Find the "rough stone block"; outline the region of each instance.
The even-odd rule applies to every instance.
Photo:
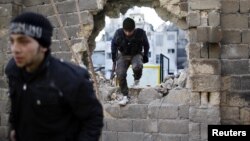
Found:
[[[206,42],[207,43],[201,43],[201,49],[200,54],[200,58],[208,58],[209,56],[208,52],[209,54],[209,46],[207,45],[210,45]]]
[[[3,101],[7,101],[9,98],[8,94],[8,90],[6,89],[0,89],[0,101],[3,100]]]
[[[194,123],[190,122],[189,125],[189,136],[190,134],[189,138],[193,140],[199,140],[200,138],[200,131],[201,133],[200,123]]]
[[[241,90],[250,90],[250,76],[246,75],[247,76],[242,76],[241,79]]]
[[[201,47],[199,43],[191,43],[187,45],[187,57],[190,59],[196,58],[200,58]]]
[[[244,108],[240,109],[240,120],[245,121],[243,122],[250,121],[250,108]]]
[[[193,43],[197,43],[197,29],[195,28],[188,30],[188,35],[190,44]]]
[[[2,126],[8,126],[9,124],[8,125],[9,115],[7,114],[2,113],[0,119],[1,123],[0,124]]]
[[[221,72],[221,68],[220,61],[217,59],[192,59],[191,58],[190,63],[189,67],[190,65],[189,73],[192,74],[212,74],[219,75]]]
[[[201,0],[190,0],[189,3],[190,8],[193,10],[200,10],[215,9],[220,9],[221,5],[220,1],[216,0],[211,0],[207,1]]]
[[[95,10],[102,9],[104,5],[104,3],[100,0],[90,0],[92,1],[86,0],[83,0],[79,1],[79,4],[80,10],[92,10],[97,11]]]
[[[225,14],[221,16],[221,25],[223,29],[247,29],[248,27],[248,15],[244,14]]]
[[[223,30],[222,33],[223,34],[222,43],[227,44],[229,43],[230,45],[230,43],[233,44],[241,43],[241,32],[236,30]]]
[[[54,52],[58,52],[62,51],[69,52],[70,50],[68,46],[67,45],[66,41],[54,41],[51,46],[51,51]]]
[[[34,6],[32,6],[23,8],[23,12],[38,12],[38,6],[36,5]]]
[[[244,30],[242,33],[242,43],[244,43],[249,44],[250,42],[250,31]]]
[[[173,89],[169,91],[168,95],[164,97],[163,103],[168,104],[178,105],[182,105],[189,104],[189,98],[190,98],[188,93],[188,89],[179,89],[181,90],[175,89],[177,90]]]
[[[222,37],[222,32],[220,28],[221,27],[215,27],[209,26],[207,27],[208,29],[208,42],[211,43],[217,43],[221,41]]]
[[[67,61],[69,61],[70,62],[72,58],[72,53],[70,52],[62,52],[58,53],[53,53],[51,54],[57,58]]]
[[[159,134],[156,136],[155,137],[153,141],[183,141],[180,139],[183,139],[184,135],[175,135],[171,134],[173,135],[169,134]]]
[[[250,1],[248,0],[240,0],[240,13],[249,13],[250,11]]]
[[[224,91],[228,90],[230,91],[233,90],[240,90],[241,88],[241,76],[225,76],[227,77],[222,77],[222,90],[226,90]]]
[[[211,26],[215,27],[220,25],[220,13],[213,11],[211,12],[209,12],[208,16],[208,20],[209,26]]]
[[[221,107],[221,116],[222,120],[239,120],[240,114],[239,116],[240,111],[239,113],[239,107]]]
[[[107,121],[106,119],[107,127],[107,131],[111,131],[122,132],[132,132],[132,120],[122,119],[108,119]]]
[[[138,132],[149,133],[153,133],[158,132],[157,121],[158,120],[154,120],[142,119],[143,120],[139,119],[137,120],[133,120],[133,132]]]
[[[7,88],[8,87],[7,83],[5,79],[0,77],[0,88]]]
[[[139,104],[130,104],[126,106],[121,108],[121,117],[123,118],[127,118],[131,119],[131,118],[135,119],[139,118],[141,119],[145,119],[147,116],[148,108],[147,110],[147,105]]]
[[[148,104],[154,100],[160,98],[160,96],[157,91],[153,88],[146,88],[142,90],[139,94],[138,99],[138,103],[141,104]]]
[[[201,92],[203,91],[208,92],[206,91],[212,92],[216,92],[220,90],[220,75],[195,75],[190,77],[191,81],[191,90],[194,91],[201,91]]]
[[[249,58],[249,49],[248,45],[244,44],[231,44],[227,45],[223,45],[221,49],[221,58],[224,59],[245,59]]]
[[[249,62],[250,61],[246,59],[243,59],[239,60],[223,60],[221,61],[222,75],[226,75],[239,74],[248,74],[249,72],[248,68]]]
[[[227,106],[234,106],[241,107],[248,106],[250,104],[249,102],[249,98],[250,96],[249,91],[231,91],[233,92],[228,92],[227,95]]]
[[[189,116],[191,117],[189,117],[192,122],[207,122],[207,115],[208,117],[207,113],[207,109],[202,108],[190,107],[189,112]]]
[[[209,37],[208,36],[208,28],[205,26],[200,26],[198,27],[197,28],[197,41],[200,42],[207,42]]]
[[[7,140],[5,141],[7,141],[8,133],[8,127],[6,126],[0,126],[0,138],[5,139]]]
[[[68,13],[72,13],[77,11],[76,8],[76,6],[75,1],[64,1],[66,2],[58,3],[57,6],[58,12],[59,14]]]
[[[53,34],[55,37],[56,33],[55,31],[56,31],[55,27],[56,28],[60,27],[59,22],[57,20],[56,16],[49,16],[47,17],[53,26],[54,28],[54,32]],[[52,38],[55,39],[57,38]]]
[[[239,11],[240,5],[238,0],[222,0],[221,3],[222,8],[221,6],[222,13],[237,13]]]
[[[11,20],[11,17],[9,16],[5,16],[7,17],[0,17],[0,29],[5,28],[9,28],[9,24]]]
[[[131,133],[123,132],[119,132],[118,135],[118,141],[143,141],[144,139],[144,133]]]
[[[23,3],[24,5],[28,7],[29,6],[38,5],[42,5],[50,3],[50,0],[24,0]]]
[[[47,4],[39,6],[37,8],[38,13],[40,13],[47,16],[51,16],[55,14],[54,9],[53,11],[53,6],[50,4]]]
[[[210,58],[219,59],[221,54],[221,47],[220,43],[210,43],[208,46],[209,51],[208,56]]]
[[[159,133],[175,134],[188,134],[189,132],[188,133],[189,127],[189,121],[187,120],[159,120],[158,126],[159,128]]]
[[[201,128],[200,133],[201,139],[202,141],[206,141],[208,138],[208,124],[204,123],[201,123],[200,126],[200,130]],[[214,125],[214,124],[213,123],[213,125]]]
[[[179,118],[182,119],[188,119],[189,117],[189,105],[182,105],[178,107],[179,114]]]
[[[12,14],[12,4],[0,4],[0,17],[5,17],[13,15]]]
[[[195,27],[200,25],[201,21],[201,16],[199,12],[196,12],[192,11],[194,12],[189,12],[187,16],[187,22],[189,27]]]
[[[5,101],[1,100],[0,103],[0,113],[7,113],[8,112],[7,109],[7,101]]]
[[[118,141],[118,136],[117,132],[105,131],[102,132],[102,138],[101,136],[102,141]]]
[[[121,110],[119,105],[115,105],[105,104],[104,107],[105,111],[111,116],[114,118],[121,118]]]
[[[191,92],[190,95],[190,106],[199,106],[201,102],[201,96],[199,92]]]
[[[174,119],[178,117],[178,106],[168,105],[161,103],[157,104],[159,105],[150,104],[148,108],[149,112],[148,110],[148,115],[150,119]]]
[[[210,124],[220,124],[221,118],[220,107],[218,106],[211,106],[213,107],[209,107],[207,110],[207,123]]]
[[[186,2],[180,2],[179,5],[181,11],[183,11],[187,12],[188,10],[188,3]]]

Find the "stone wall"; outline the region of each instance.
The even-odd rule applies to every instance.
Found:
[[[81,13],[82,25],[80,25],[76,7],[75,0],[54,0],[56,7],[65,30],[66,30],[67,36],[60,30],[60,26],[54,13],[50,0],[1,0],[0,3],[0,141],[7,137],[8,126],[7,122],[8,116],[8,107],[7,86],[3,71],[9,57],[8,38],[8,24],[11,18],[22,11],[34,11],[47,15],[55,27],[52,49],[54,55],[60,58],[70,61],[72,60],[72,53],[69,47],[73,47],[76,52],[82,57],[86,57],[83,53],[85,50],[84,45],[88,44],[92,51],[95,46],[94,39],[99,32],[104,26],[104,18],[105,14],[112,17],[117,16],[119,12],[124,13],[132,6],[147,6],[155,8],[160,17],[165,20],[169,20],[188,32],[189,43],[186,48],[189,63],[187,88],[180,90],[175,90],[164,98],[149,102],[133,104],[122,107],[115,105],[104,104],[105,110],[110,115],[105,118],[105,126],[103,130],[102,141],[114,141],[141,140],[156,141],[160,140],[203,141],[207,140],[207,124],[250,124],[250,110],[249,105],[250,97],[249,46],[250,40],[249,25],[249,18],[250,4],[249,0],[129,0],[125,1],[121,0],[80,0],[79,6]]]
[[[221,76],[222,80],[221,95],[222,98],[221,103],[221,118],[222,124],[250,124],[250,84],[250,80],[249,73],[250,75],[249,64],[249,55],[250,31],[249,33],[250,26],[249,22],[250,0],[232,0],[228,1],[226,0],[222,0],[221,15],[221,26],[223,33],[223,38],[221,44]]]

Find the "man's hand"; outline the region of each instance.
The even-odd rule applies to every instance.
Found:
[[[149,61],[148,56],[144,55],[143,58],[143,63],[147,63]]]
[[[16,134],[15,130],[11,130],[10,133],[10,141],[16,141]]]

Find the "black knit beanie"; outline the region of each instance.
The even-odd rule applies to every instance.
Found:
[[[53,32],[53,28],[50,22],[47,18],[40,14],[31,12],[27,12],[23,13],[14,18],[11,22],[10,29],[10,34],[23,34],[31,37],[38,41],[39,44],[44,47],[49,48],[51,44],[51,39]]]
[[[123,22],[123,29],[127,31],[131,31],[135,29],[135,21],[131,18],[126,18]]]

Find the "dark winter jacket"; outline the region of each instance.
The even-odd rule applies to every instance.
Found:
[[[9,81],[9,87],[11,103],[10,123],[12,129],[16,130],[16,135],[17,141],[98,141],[103,125],[103,113],[101,104],[97,99],[93,90],[92,83],[90,82],[88,72],[82,68],[72,64],[60,61],[52,56],[48,55],[44,60],[42,64],[37,71],[31,74],[16,66],[15,62],[12,58],[8,64],[5,71]]]
[[[150,48],[146,34],[144,30],[140,28],[136,28],[132,36],[128,38],[124,33],[123,30],[123,28],[117,29],[111,43],[111,53],[113,62],[115,62],[117,58],[117,53],[118,49],[122,54],[122,55],[126,55],[131,56],[142,53],[142,51],[144,52],[144,56],[146,56],[148,57],[149,48]]]

